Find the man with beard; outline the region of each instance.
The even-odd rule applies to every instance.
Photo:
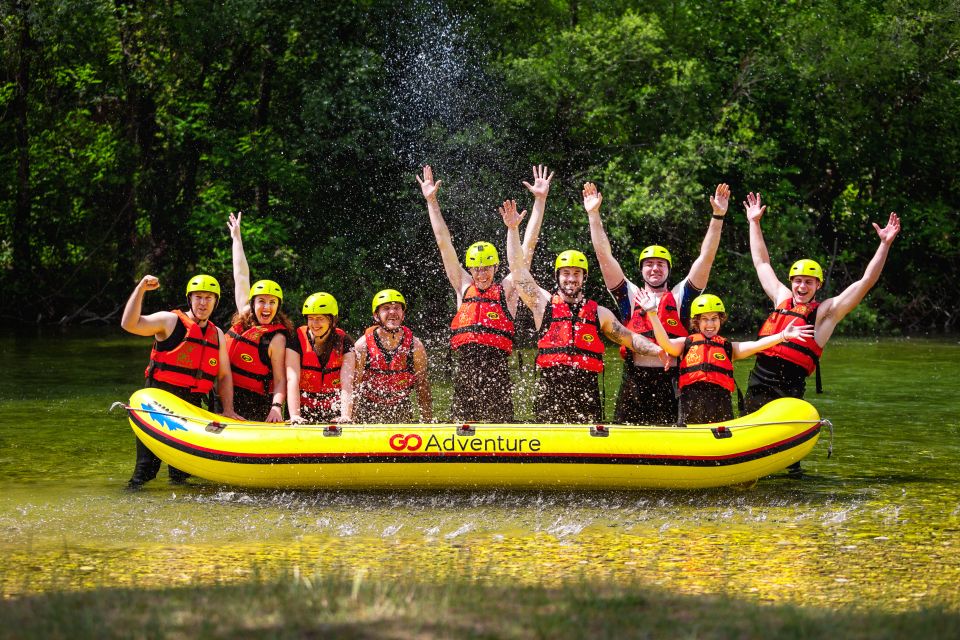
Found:
[[[878,280],[893,242],[900,230],[900,220],[896,213],[891,213],[885,227],[872,223],[880,239],[876,253],[865,269],[863,276],[838,295],[817,303],[814,299],[824,280],[822,267],[813,260],[803,259],[794,263],[789,272],[789,287],[780,282],[772,266],[759,223],[767,208],[762,205],[760,194],[749,193],[744,204],[750,227],[750,243],[752,259],[763,289],[775,306],[759,332],[760,337],[775,334],[785,326],[794,322],[814,325],[814,341],[791,340],[757,355],[755,366],[750,375],[746,397],[746,410],[751,413],[773,399],[784,397],[802,398],[805,391],[805,378],[817,370],[820,355],[839,322],[857,306]]]
[[[490,242],[476,242],[467,249],[464,267],[460,265],[448,228],[441,214],[437,194],[441,181],[434,182],[431,167],[425,165],[422,178],[417,176],[423,194],[434,233],[448,279],[456,294],[457,312],[451,323],[451,347],[456,355],[451,412],[453,421],[513,422],[514,414],[508,360],[513,348],[518,297],[513,277],[509,274],[498,283],[495,279],[500,260],[496,249]],[[541,165],[533,168],[534,183],[522,183],[534,196],[533,212],[527,225],[523,247],[525,256],[531,260],[537,240],[553,173],[547,174],[548,168]]]
[[[341,393],[341,421],[353,420],[360,423],[379,423],[404,424],[413,422],[413,412],[409,398],[412,391],[416,390],[421,422],[432,422],[432,396],[427,374],[427,355],[423,344],[404,324],[406,304],[404,296],[398,290],[386,289],[377,293],[371,302],[374,323],[354,345],[358,381],[353,387],[356,391],[356,410],[354,415],[353,391],[345,384]]]
[[[670,337],[685,337],[690,319],[690,303],[705,289],[719,243],[724,217],[727,211],[730,193],[729,185],[719,184],[710,200],[713,212],[711,221],[701,245],[701,251],[686,277],[670,290],[668,280],[672,267],[672,258],[667,248],[652,244],[641,251],[639,258],[644,290],[658,297],[657,314]],[[623,377],[616,403],[614,421],[620,424],[675,424],[678,415],[676,359],[666,355],[654,344],[655,353],[651,355],[638,351],[630,355],[621,348],[621,355],[624,359]],[[588,215],[592,242],[606,287],[616,300],[620,317],[626,319],[627,328],[653,341],[654,337],[652,325],[637,300],[639,288],[627,279],[619,263],[614,257],[600,217],[601,194],[593,183],[586,183],[582,192],[584,206]]]
[[[520,244],[518,226],[526,212],[517,213],[515,201],[506,201],[499,210],[508,229],[508,260],[520,297],[533,313],[535,325],[538,331],[537,380],[534,405],[536,420],[543,423],[593,423],[603,421],[603,412],[598,379],[604,369],[603,356],[605,349],[601,334],[628,349],[653,354],[660,348],[622,326],[611,311],[584,297],[583,287],[588,271],[588,263],[583,253],[573,250],[561,252],[555,262],[556,290],[552,294],[537,285],[531,274]]]

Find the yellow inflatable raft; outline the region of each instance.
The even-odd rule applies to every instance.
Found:
[[[144,389],[134,393],[127,408],[135,435],[162,460],[192,475],[215,482],[247,487],[292,488],[572,488],[583,489],[702,488],[751,483],[804,458],[816,444],[823,424],[816,409],[805,401],[787,398],[776,400],[754,413],[726,423],[680,427],[600,425],[403,424],[304,426],[247,422],[229,422],[159,389]]]

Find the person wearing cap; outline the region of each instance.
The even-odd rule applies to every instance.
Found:
[[[215,381],[222,408],[222,415],[234,419],[243,419],[234,412],[232,377],[223,333],[210,319],[220,297],[220,284],[212,276],[201,274],[189,279],[186,289],[188,308],[186,312],[180,309],[142,315],[142,303],[145,292],[160,289],[160,281],[152,275],[144,275],[126,303],[121,320],[121,327],[131,334],[154,337],[154,341],[145,375],[145,387],[163,389],[197,406],[204,404],[212,410],[211,395]],[[128,483],[128,489],[138,489],[157,476],[161,462],[138,438],[135,469]],[[169,467],[168,471],[171,482],[184,482],[188,475],[173,467]]]
[[[286,397],[285,354],[288,337],[293,334],[292,324],[281,309],[283,294],[281,287],[273,280],[259,280],[251,286],[248,266],[242,243],[240,224],[242,214],[238,212],[229,216],[228,225],[231,234],[235,301],[238,308],[231,321],[231,327],[227,332],[227,347],[235,388],[235,409],[250,420],[262,420],[268,422],[283,422],[283,404]]]
[[[295,337],[288,342],[286,354],[287,401],[290,423],[324,423],[344,421],[341,388],[345,387],[352,392],[352,381],[355,369],[354,340],[338,326],[339,308],[334,296],[325,292],[318,292],[309,296],[303,303],[302,313],[308,323],[298,328]]]
[[[728,208],[730,189],[727,184],[719,184],[710,200],[712,216],[697,258],[686,276],[671,289],[668,283],[672,268],[672,256],[664,246],[650,245],[640,252],[639,265],[643,282],[642,289],[658,297],[657,314],[671,338],[686,337],[690,316],[690,303],[705,289],[720,240],[724,217]],[[615,422],[622,424],[670,424],[676,420],[678,412],[676,359],[665,355],[657,346],[654,356],[636,352],[630,355],[621,349],[624,365],[621,385],[615,408]],[[587,182],[583,190],[583,203],[588,215],[592,243],[598,260],[605,285],[615,299],[619,316],[631,330],[653,341],[654,335],[649,319],[637,302],[640,287],[628,280],[619,262],[615,259],[600,216],[602,196],[594,184]]]
[[[780,331],[753,341],[733,342],[718,334],[727,317],[722,299],[712,294],[703,294],[693,300],[691,307],[690,335],[683,337],[670,337],[657,314],[659,304],[656,296],[640,289],[637,300],[651,322],[659,346],[670,355],[679,358],[679,424],[704,424],[732,420],[734,416],[731,395],[736,388],[733,362],[792,340],[807,344],[812,341],[813,325],[800,325],[795,318]]]
[[[563,251],[555,260],[555,289],[552,294],[539,286],[532,277],[520,243],[518,226],[526,212],[517,213],[515,201],[505,201],[499,210],[508,230],[507,245],[508,262],[521,299],[531,309],[538,334],[536,366],[538,375],[535,391],[534,412],[537,421],[543,423],[595,423],[604,419],[598,378],[604,370],[603,356],[606,350],[600,334],[629,349],[653,352],[655,345],[624,327],[610,310],[585,297],[583,288],[589,269],[586,255],[576,250]]]
[[[451,322],[451,347],[456,357],[451,408],[452,419],[456,421],[513,422],[514,414],[508,359],[513,350],[515,329],[514,320],[518,305],[518,297],[512,276],[508,275],[497,283],[496,277],[500,261],[496,248],[490,242],[476,242],[467,249],[463,267],[459,262],[449,230],[441,214],[437,193],[442,180],[433,181],[432,167],[424,166],[423,177],[417,176],[427,207],[431,223],[447,277],[456,295],[457,311]],[[523,245],[525,257],[532,258],[537,241],[553,174],[543,165],[533,167],[533,184],[522,182],[534,197],[533,211],[526,229]]]
[[[427,354],[423,344],[404,323],[406,300],[398,290],[386,289],[379,292],[373,297],[371,306],[374,323],[355,344],[356,372],[353,387],[356,391],[356,404],[354,408],[354,394],[348,392],[346,386],[342,395],[344,421],[363,423],[405,424],[415,422],[410,398],[411,392],[416,391],[421,422],[432,422],[432,398],[427,369]]]
[[[815,260],[803,259],[792,264],[788,274],[789,287],[780,282],[771,264],[760,223],[766,209],[759,194],[749,193],[744,204],[749,224],[749,236],[752,259],[761,285],[775,307],[758,332],[761,337],[774,334],[795,320],[814,325],[814,339],[810,341],[791,340],[758,355],[749,379],[745,402],[745,409],[751,413],[773,399],[784,397],[803,398],[806,378],[818,369],[820,355],[839,322],[855,308],[878,281],[892,244],[900,230],[900,220],[896,213],[890,213],[885,227],[872,223],[880,239],[880,244],[860,279],[850,285],[838,295],[819,302],[814,299],[824,282],[823,270]]]

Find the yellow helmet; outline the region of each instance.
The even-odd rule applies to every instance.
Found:
[[[372,313],[376,315],[377,308],[383,304],[391,302],[396,302],[401,304],[405,311],[406,303],[404,296],[399,291],[391,289],[380,290],[373,298],[372,303]]]
[[[796,276],[811,276],[817,278],[821,283],[824,281],[822,268],[816,261],[809,259],[801,259],[792,265],[789,272],[789,278],[791,279]]]
[[[338,316],[338,304],[334,296],[325,292],[318,292],[309,296],[303,303],[302,312],[303,316],[314,315],[329,315]]]
[[[725,308],[722,301],[718,296],[711,294],[703,294],[693,300],[691,308],[691,317],[695,317],[702,314],[715,312],[720,313],[725,313]]]
[[[650,245],[642,250],[639,256],[638,262],[641,267],[645,259],[654,258],[662,259],[667,261],[669,268],[672,268],[672,258],[670,252],[665,247],[657,245]]]
[[[586,257],[582,252],[574,250],[567,250],[559,254],[555,262],[555,273],[565,267],[575,267],[583,269],[585,277],[588,272],[588,262]]]
[[[191,292],[209,292],[214,294],[219,298],[221,294],[221,289],[219,283],[214,277],[204,274],[199,274],[191,278],[188,283],[186,289],[186,294],[188,298]]]
[[[467,249],[465,259],[465,264],[467,268],[478,267],[482,267],[498,265],[500,262],[498,253],[495,247],[490,243],[481,241],[473,244]]]
[[[252,301],[255,296],[260,295],[271,295],[277,297],[282,304],[283,298],[282,288],[275,282],[271,280],[259,280],[252,285],[250,291],[248,300]]]

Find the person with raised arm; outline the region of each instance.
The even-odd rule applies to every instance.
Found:
[[[210,319],[220,299],[220,284],[212,276],[201,274],[189,279],[186,289],[188,310],[177,309],[144,315],[141,310],[145,292],[160,289],[160,282],[155,276],[147,275],[142,278],[126,303],[121,322],[122,328],[131,334],[155,338],[145,373],[145,387],[163,389],[196,406],[206,404],[208,409],[214,410],[211,395],[215,381],[224,416],[233,419],[243,419],[234,412],[233,400],[234,392],[224,334]],[[137,490],[157,475],[162,461],[138,439],[135,469],[127,485],[130,490]],[[180,483],[186,480],[188,474],[169,466],[168,471],[171,482]]]
[[[421,422],[433,422],[432,397],[428,376],[427,354],[423,344],[404,323],[407,300],[398,290],[386,289],[377,293],[372,300],[372,311],[374,323],[355,344],[356,370],[353,387],[348,391],[344,386],[342,417],[344,422],[399,424],[413,423],[414,417],[410,396],[411,392],[416,391]]]
[[[317,292],[307,297],[303,304],[302,313],[308,323],[298,328],[295,337],[288,341],[286,355],[287,399],[290,423],[325,423],[346,421],[343,411],[342,395],[345,390],[352,395],[352,386],[355,369],[354,339],[337,326],[339,321],[339,306],[334,296],[325,292]]]
[[[814,325],[814,339],[810,341],[790,340],[758,355],[748,381],[745,409],[750,413],[773,399],[784,397],[802,398],[805,392],[806,378],[818,369],[821,354],[837,326],[862,300],[879,279],[892,244],[900,230],[900,218],[891,212],[885,227],[872,223],[880,239],[879,246],[860,279],[835,296],[818,303],[814,298],[824,282],[823,270],[817,262],[807,258],[796,261],[788,272],[788,286],[780,282],[771,264],[760,223],[766,209],[760,194],[749,193],[744,205],[749,223],[750,248],[754,266],[763,289],[775,307],[758,332],[760,337],[776,334],[795,320]]]
[[[456,295],[457,311],[451,323],[451,347],[456,357],[453,379],[452,420],[457,421],[513,422],[514,414],[508,359],[513,349],[515,328],[514,321],[518,305],[518,296],[512,275],[508,275],[497,283],[496,278],[500,261],[496,248],[489,242],[476,242],[467,249],[463,267],[459,262],[450,233],[441,213],[437,194],[442,181],[434,181],[431,166],[424,166],[422,177],[417,175],[447,277]],[[533,183],[522,182],[534,197],[532,213],[526,228],[523,248],[527,261],[533,258],[553,174],[543,165],[533,167]]]
[[[649,245],[640,252],[639,265],[643,282],[642,289],[659,297],[657,314],[669,335],[676,338],[686,337],[690,316],[690,304],[706,287],[718,246],[730,196],[728,184],[719,184],[710,199],[712,217],[701,245],[700,253],[686,276],[671,289],[668,284],[672,268],[672,255],[661,245]],[[670,424],[676,420],[678,410],[676,360],[671,357],[664,367],[662,350],[655,346],[656,354],[637,352],[629,355],[621,349],[624,364],[622,381],[615,408],[615,422],[623,424]],[[588,215],[591,238],[605,285],[616,301],[618,312],[628,328],[652,341],[654,337],[651,323],[637,302],[639,287],[629,280],[614,256],[600,217],[602,195],[593,183],[587,182],[583,190],[583,203]]]
[[[283,292],[278,284],[271,280],[259,280],[251,286],[249,272],[241,237],[241,211],[229,216],[228,225],[232,241],[233,272],[237,310],[231,321],[231,327],[226,333],[229,359],[233,375],[235,391],[234,405],[237,411],[252,420],[263,420],[267,422],[283,422],[283,404],[286,397],[285,354],[288,337],[293,334],[292,324],[282,310]]]
[[[560,253],[555,262],[555,291],[551,293],[539,286],[529,272],[529,261],[524,254],[520,243],[518,227],[526,212],[518,213],[515,201],[504,201],[499,211],[508,230],[507,239],[508,262],[521,299],[531,309],[538,334],[537,379],[534,404],[536,420],[543,423],[595,423],[603,420],[603,410],[599,386],[599,378],[604,369],[603,355],[605,350],[601,335],[631,350],[654,355],[659,347],[625,328],[610,310],[584,297],[583,286],[589,270],[586,256],[577,250],[568,250]]]
[[[651,321],[658,345],[671,356],[679,358],[679,424],[704,424],[732,420],[734,416],[731,395],[736,388],[733,362],[790,340],[809,341],[813,335],[813,325],[788,324],[782,331],[754,341],[738,342],[729,340],[718,334],[727,317],[722,300],[713,294],[702,294],[692,301],[690,333],[687,337],[670,337],[657,314],[659,303],[658,296],[641,289],[638,293],[638,302]]]

